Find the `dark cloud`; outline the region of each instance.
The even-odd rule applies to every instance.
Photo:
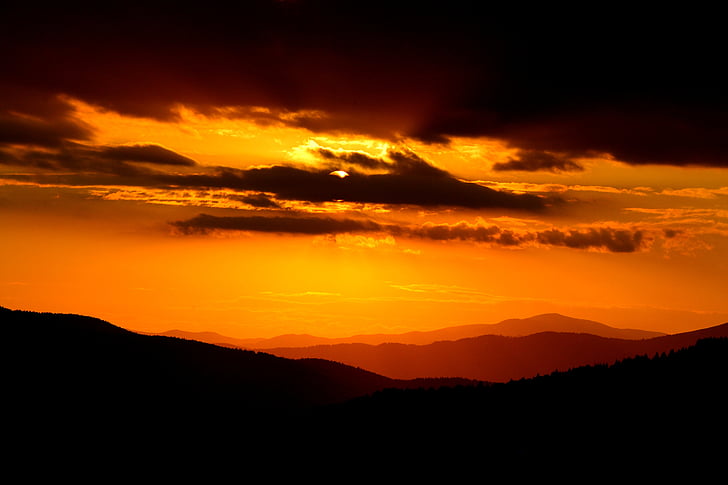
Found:
[[[643,236],[642,231],[617,230],[610,228],[591,228],[582,231],[576,230],[563,231],[558,229],[554,229],[537,232],[517,232],[509,230],[504,230],[496,226],[488,226],[474,225],[462,222],[455,224],[426,224],[409,230],[408,234],[429,239],[446,241],[451,240],[457,240],[490,243],[505,246],[519,246],[535,243],[548,246],[559,246],[580,249],[605,249],[611,252],[635,252],[642,246]]]
[[[118,180],[108,179],[105,183],[114,184],[138,183],[143,184],[161,173],[151,168],[135,165],[139,163],[165,166],[186,167],[196,166],[195,161],[166,148],[156,145],[131,145],[98,147],[91,145],[83,145],[65,140],[60,140],[59,146],[40,149],[24,146],[0,151],[0,164],[12,165],[49,171],[74,171],[76,175],[66,176],[66,180],[86,180],[90,174],[106,174],[136,179],[134,180]]]
[[[409,3],[370,1],[305,0],[288,2],[254,0],[227,5],[176,5],[174,9],[150,4],[80,8],[65,4],[38,9],[29,4],[2,5],[0,12],[0,56],[2,67],[0,105],[44,117],[49,111],[36,102],[14,100],[20,90],[37,93],[37,100],[64,94],[128,115],[174,119],[179,102],[209,114],[224,106],[238,107],[238,114],[266,123],[282,122],[316,131],[356,132],[393,139],[403,136],[444,143],[452,136],[491,136],[526,150],[569,154],[608,153],[625,162],[727,167],[728,159],[726,142],[728,101],[722,63],[724,45],[722,15],[704,8],[643,9],[564,10],[552,5],[481,8],[477,2]],[[35,130],[37,143],[51,143],[53,136],[42,137],[42,126],[21,126],[14,117],[6,131],[15,138]]]
[[[728,145],[721,140],[728,131],[728,119],[711,110],[694,108],[668,109],[656,106],[642,106],[636,102],[629,108],[602,107],[576,113],[566,113],[540,120],[525,122],[503,129],[499,135],[516,146],[529,150],[569,152],[577,156],[588,156],[596,154],[610,154],[616,159],[633,165],[660,164],[682,166],[705,166],[728,167]]]
[[[20,145],[51,148],[58,147],[70,140],[88,140],[93,133],[91,128],[81,121],[71,118],[69,113],[39,118],[24,113],[6,112],[0,112],[0,145]]]
[[[324,234],[332,234],[350,232],[371,232],[381,230],[381,226],[368,220],[340,219],[330,217],[316,216],[235,216],[221,217],[204,214],[200,214],[190,220],[172,222],[171,225],[184,234],[205,234],[213,230],[228,230],[311,235]]]
[[[344,162],[353,166],[366,169],[382,169],[393,174],[402,175],[436,177],[450,177],[447,172],[434,166],[409,149],[403,148],[393,148],[388,151],[385,157],[375,157],[363,152],[343,150],[333,150],[324,148],[312,150],[324,160]]]
[[[394,151],[389,153],[391,169],[390,173],[362,174],[357,173],[343,179],[329,175],[329,170],[308,170],[287,166],[277,166],[242,170],[220,169],[214,174],[180,176],[176,175],[156,177],[158,181],[174,185],[251,190],[275,194],[276,199],[317,202],[338,201],[369,203],[413,205],[432,207],[461,207],[475,209],[493,208],[538,211],[547,207],[543,198],[528,194],[513,194],[456,179],[446,172],[429,164],[412,152]]]
[[[494,164],[492,168],[497,171],[544,171],[555,172],[580,171],[584,169],[580,164],[564,156],[542,151],[532,150],[520,150],[515,158],[511,158],[506,162],[498,163]]]
[[[682,230],[668,229],[664,229],[664,236],[669,239],[673,238],[679,235],[683,232]]]
[[[365,169],[390,169],[392,164],[382,159],[362,152],[341,150],[333,150],[325,148],[319,148],[312,151],[323,159],[330,161],[345,162],[346,164]],[[336,165],[331,168],[337,168]]]
[[[223,6],[168,9],[159,5],[127,6],[123,9],[97,7],[80,9],[68,5],[63,8],[26,9],[18,6],[5,7],[0,18],[4,43],[3,58],[13,68],[6,70],[8,81],[41,89],[56,90],[123,113],[165,119],[175,118],[175,104],[181,102],[208,112],[219,106],[263,106],[279,113],[323,109],[329,116],[304,116],[290,120],[293,124],[328,130],[334,125],[358,131],[396,129],[403,119],[411,120],[413,107],[432,105],[432,94],[444,95],[462,76],[453,60],[464,55],[451,47],[468,47],[469,35],[458,34],[457,26],[441,25],[435,11],[425,12],[431,7],[417,6],[420,14],[407,23],[403,23],[414,11],[408,6],[376,2],[338,2],[322,1],[285,2],[252,0]],[[393,116],[398,109],[403,115]]]
[[[148,163],[166,165],[191,166],[197,165],[195,161],[189,158],[161,146],[152,144],[138,144],[136,145],[108,146],[100,148],[97,152],[99,157],[105,159],[110,160]]]
[[[429,163],[410,150],[398,149],[393,149],[388,152],[389,157],[393,162],[392,172],[397,175],[438,178],[452,178],[450,174],[445,171],[434,166]]]
[[[500,228],[496,226],[484,226],[462,222],[455,224],[433,224],[411,225],[373,222],[372,220],[303,215],[294,215],[279,216],[253,215],[220,217],[206,214],[201,214],[188,220],[169,223],[183,234],[204,234],[218,230],[229,230],[312,235],[346,233],[385,233],[399,237],[421,238],[437,241],[464,241],[489,244],[507,247],[519,247],[533,244],[578,249],[599,249],[620,253],[629,253],[637,251],[642,247],[643,237],[642,231],[618,230],[610,228],[594,228],[564,231],[556,229],[537,232],[518,232]]]
[[[616,230],[609,228],[594,228],[584,231],[574,231],[565,232],[558,230],[551,230],[539,232],[536,237],[538,242],[542,244],[582,249],[595,248],[604,248],[614,252],[633,252],[640,248],[643,240],[643,233],[640,231]]]
[[[263,194],[254,194],[252,195],[245,195],[237,197],[232,197],[242,202],[254,207],[264,209],[277,209],[281,206],[275,201],[269,197]]]
[[[492,209],[538,211],[545,209],[548,201],[536,195],[505,192],[457,179],[447,172],[432,165],[411,151],[405,150],[391,150],[387,155],[387,160],[378,160],[378,164],[389,169],[386,173],[353,173],[347,178],[331,177],[329,169],[319,170],[280,165],[246,169],[195,166],[194,161],[166,149],[148,145],[129,147],[92,147],[77,145],[68,145],[55,152],[25,151],[10,159],[5,159],[4,163],[57,171],[74,170],[76,174],[23,176],[30,180],[82,185],[130,185],[154,187],[230,189],[241,191],[251,191],[273,195],[276,199],[315,202],[342,201],[360,203],[391,204],[431,207],[458,207],[474,209]],[[158,167],[134,165],[137,161],[154,162]],[[273,203],[267,198],[253,200],[254,205]],[[165,165],[175,168],[174,172],[167,171]]]

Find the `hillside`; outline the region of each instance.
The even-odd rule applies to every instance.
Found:
[[[392,378],[407,379],[419,376],[442,377],[458,377],[495,382],[500,382],[550,373],[555,370],[567,370],[573,367],[602,363],[611,363],[617,360],[636,355],[664,352],[693,345],[699,338],[728,336],[728,323],[718,326],[696,331],[639,340],[608,338],[582,333],[543,332],[522,337],[511,337],[488,335],[451,341],[441,341],[426,345],[411,345],[390,343],[377,345],[353,344],[322,345],[303,348],[277,348],[265,350],[273,354],[290,358],[320,358],[340,362],[372,371]]]
[[[368,417],[358,425],[373,434],[392,426],[419,438],[397,444],[436,459],[448,456],[460,463],[510,464],[514,471],[531,466],[540,473],[557,470],[561,473],[619,470],[624,472],[647,471],[646,478],[690,463],[690,474],[721,464],[727,450],[722,435],[728,428],[724,412],[728,401],[724,388],[728,379],[728,338],[707,338],[683,349],[651,357],[640,355],[608,365],[586,366],[534,378],[499,384],[431,390],[388,390],[326,409],[336,420],[347,421],[349,416]],[[588,470],[578,467],[590,463]]]
[[[667,471],[662,464],[689,464],[692,473],[722,462],[725,451],[725,384],[728,377],[728,339],[702,339],[723,334],[726,326],[650,340],[649,352],[699,339],[685,349],[649,358],[641,355],[610,365],[589,366],[502,384],[426,379],[399,381],[324,360],[293,361],[263,353],[224,348],[177,338],[139,335],[91,317],[0,310],[3,338],[4,409],[9,419],[4,428],[6,441],[13,444],[8,458],[56,465],[52,473],[77,475],[87,462],[96,466],[87,470],[98,480],[118,471],[149,473],[151,464],[164,477],[189,475],[194,469],[201,479],[227,478],[232,473],[262,473],[272,477],[320,474],[330,468],[337,475],[343,469],[380,476],[396,470],[410,477],[443,473],[442,478],[472,478],[473,470],[492,476],[510,476],[581,473],[581,467],[623,473]],[[528,338],[497,337],[517,341]]]
[[[76,315],[34,313],[0,308],[0,319],[2,323],[5,394],[7,404],[22,407],[29,404],[49,408],[115,406],[129,409],[137,407],[157,412],[171,408],[219,405],[233,406],[239,409],[289,410],[342,401],[388,387],[403,387],[466,382],[444,380],[401,382],[363,370],[332,362],[315,359],[291,360],[264,353],[226,348],[199,342],[169,337],[140,335],[94,318]]]

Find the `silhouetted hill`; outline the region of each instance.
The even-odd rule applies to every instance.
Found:
[[[692,474],[723,462],[726,450],[724,434],[728,427],[725,411],[728,400],[725,390],[728,379],[728,338],[707,338],[683,349],[653,356],[642,355],[624,359],[610,365],[584,366],[567,371],[505,383],[434,390],[387,390],[326,409],[326,413],[343,422],[356,415],[362,428],[374,434],[391,426],[417,437],[399,445],[427,454],[428,447],[438,447],[434,455],[455,457],[459,463],[515,463],[517,467],[538,465],[540,473],[557,466],[566,472],[586,463],[591,465],[583,472],[608,471],[612,469],[650,471],[649,476],[689,462]]]
[[[79,315],[35,313],[0,308],[3,338],[3,359],[5,363],[5,403],[21,406],[30,404],[57,408],[65,406],[112,406],[168,412],[170,408],[218,405],[233,406],[239,409],[288,410],[342,401],[387,387],[431,385],[464,384],[465,380],[432,380],[401,382],[341,364],[317,359],[290,360],[265,353],[226,348],[190,340],[137,334],[98,319]]]
[[[397,379],[409,379],[422,376],[435,377],[458,377],[495,382],[502,382],[590,364],[607,363],[635,355],[660,353],[692,345],[700,338],[728,336],[728,323],[718,326],[696,331],[641,340],[608,338],[582,333],[568,333],[546,332],[520,337],[511,337],[488,335],[451,341],[441,341],[426,345],[410,345],[390,343],[377,345],[355,344],[322,345],[303,348],[282,348],[266,349],[273,354],[290,358],[320,358],[344,363]]]
[[[445,340],[456,340],[484,335],[523,336],[547,331],[558,332],[585,333],[605,337],[629,339],[644,339],[665,335],[664,333],[642,330],[617,328],[589,320],[578,319],[554,313],[549,313],[522,319],[510,319],[494,324],[477,324],[449,327],[431,331],[415,331],[398,334],[360,334],[349,337],[333,338],[320,337],[304,334],[289,334],[268,338],[260,338],[238,339],[221,335],[213,332],[190,332],[178,330],[171,330],[160,334],[249,349],[262,350],[284,347],[303,347],[319,345],[331,345],[347,343],[362,343],[372,345],[387,343],[395,343],[423,345]]]
[[[0,310],[2,328],[4,440],[9,446],[5,462],[20,463],[25,473],[34,473],[30,465],[51,470],[54,476],[90,476],[102,480],[125,472],[135,477],[179,477],[216,481],[238,474],[283,478],[335,475],[339,481],[357,477],[436,477],[452,481],[471,479],[475,475],[516,479],[525,475],[599,477],[614,471],[621,478],[640,472],[647,479],[662,471],[674,478],[676,466],[686,465],[692,473],[721,467],[725,454],[725,386],[728,381],[728,339],[703,339],[686,349],[655,356],[632,357],[610,365],[588,366],[528,379],[496,384],[443,380],[394,381],[378,375],[321,360],[293,361],[262,353],[223,348],[177,338],[139,335],[90,317]],[[661,345],[682,345],[688,338],[667,335]],[[693,333],[690,338],[723,333],[721,326]],[[341,403],[343,396],[360,395]]]

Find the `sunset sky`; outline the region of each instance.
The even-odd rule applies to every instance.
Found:
[[[97,12],[69,6],[0,8],[0,305],[14,309],[89,314],[133,330],[153,332],[175,329],[216,332],[235,337],[268,337],[286,333],[306,333],[329,337],[424,330],[553,312],[597,320],[613,326],[677,332],[728,322],[728,81],[723,71],[726,41],[722,17],[712,12],[612,10],[557,11],[492,10],[480,2],[291,1],[241,1],[239,6],[171,3],[166,7],[122,3]]]

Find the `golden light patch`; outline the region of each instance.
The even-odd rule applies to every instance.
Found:
[[[242,168],[264,164],[275,164],[290,158],[288,151],[292,147],[304,144],[310,138],[310,132],[302,128],[286,125],[283,121],[272,119],[265,123],[260,119],[266,113],[262,110],[251,108],[244,113],[230,112],[221,109],[213,115],[207,115],[183,106],[178,107],[176,120],[164,121],[126,116],[96,107],[74,99],[68,99],[75,109],[76,115],[94,128],[94,144],[113,145],[147,143],[160,144],[203,165]]]
[[[329,175],[335,176],[341,178],[341,179],[345,178],[349,176],[349,173],[345,171],[341,170],[337,170],[336,171],[332,171]]]

